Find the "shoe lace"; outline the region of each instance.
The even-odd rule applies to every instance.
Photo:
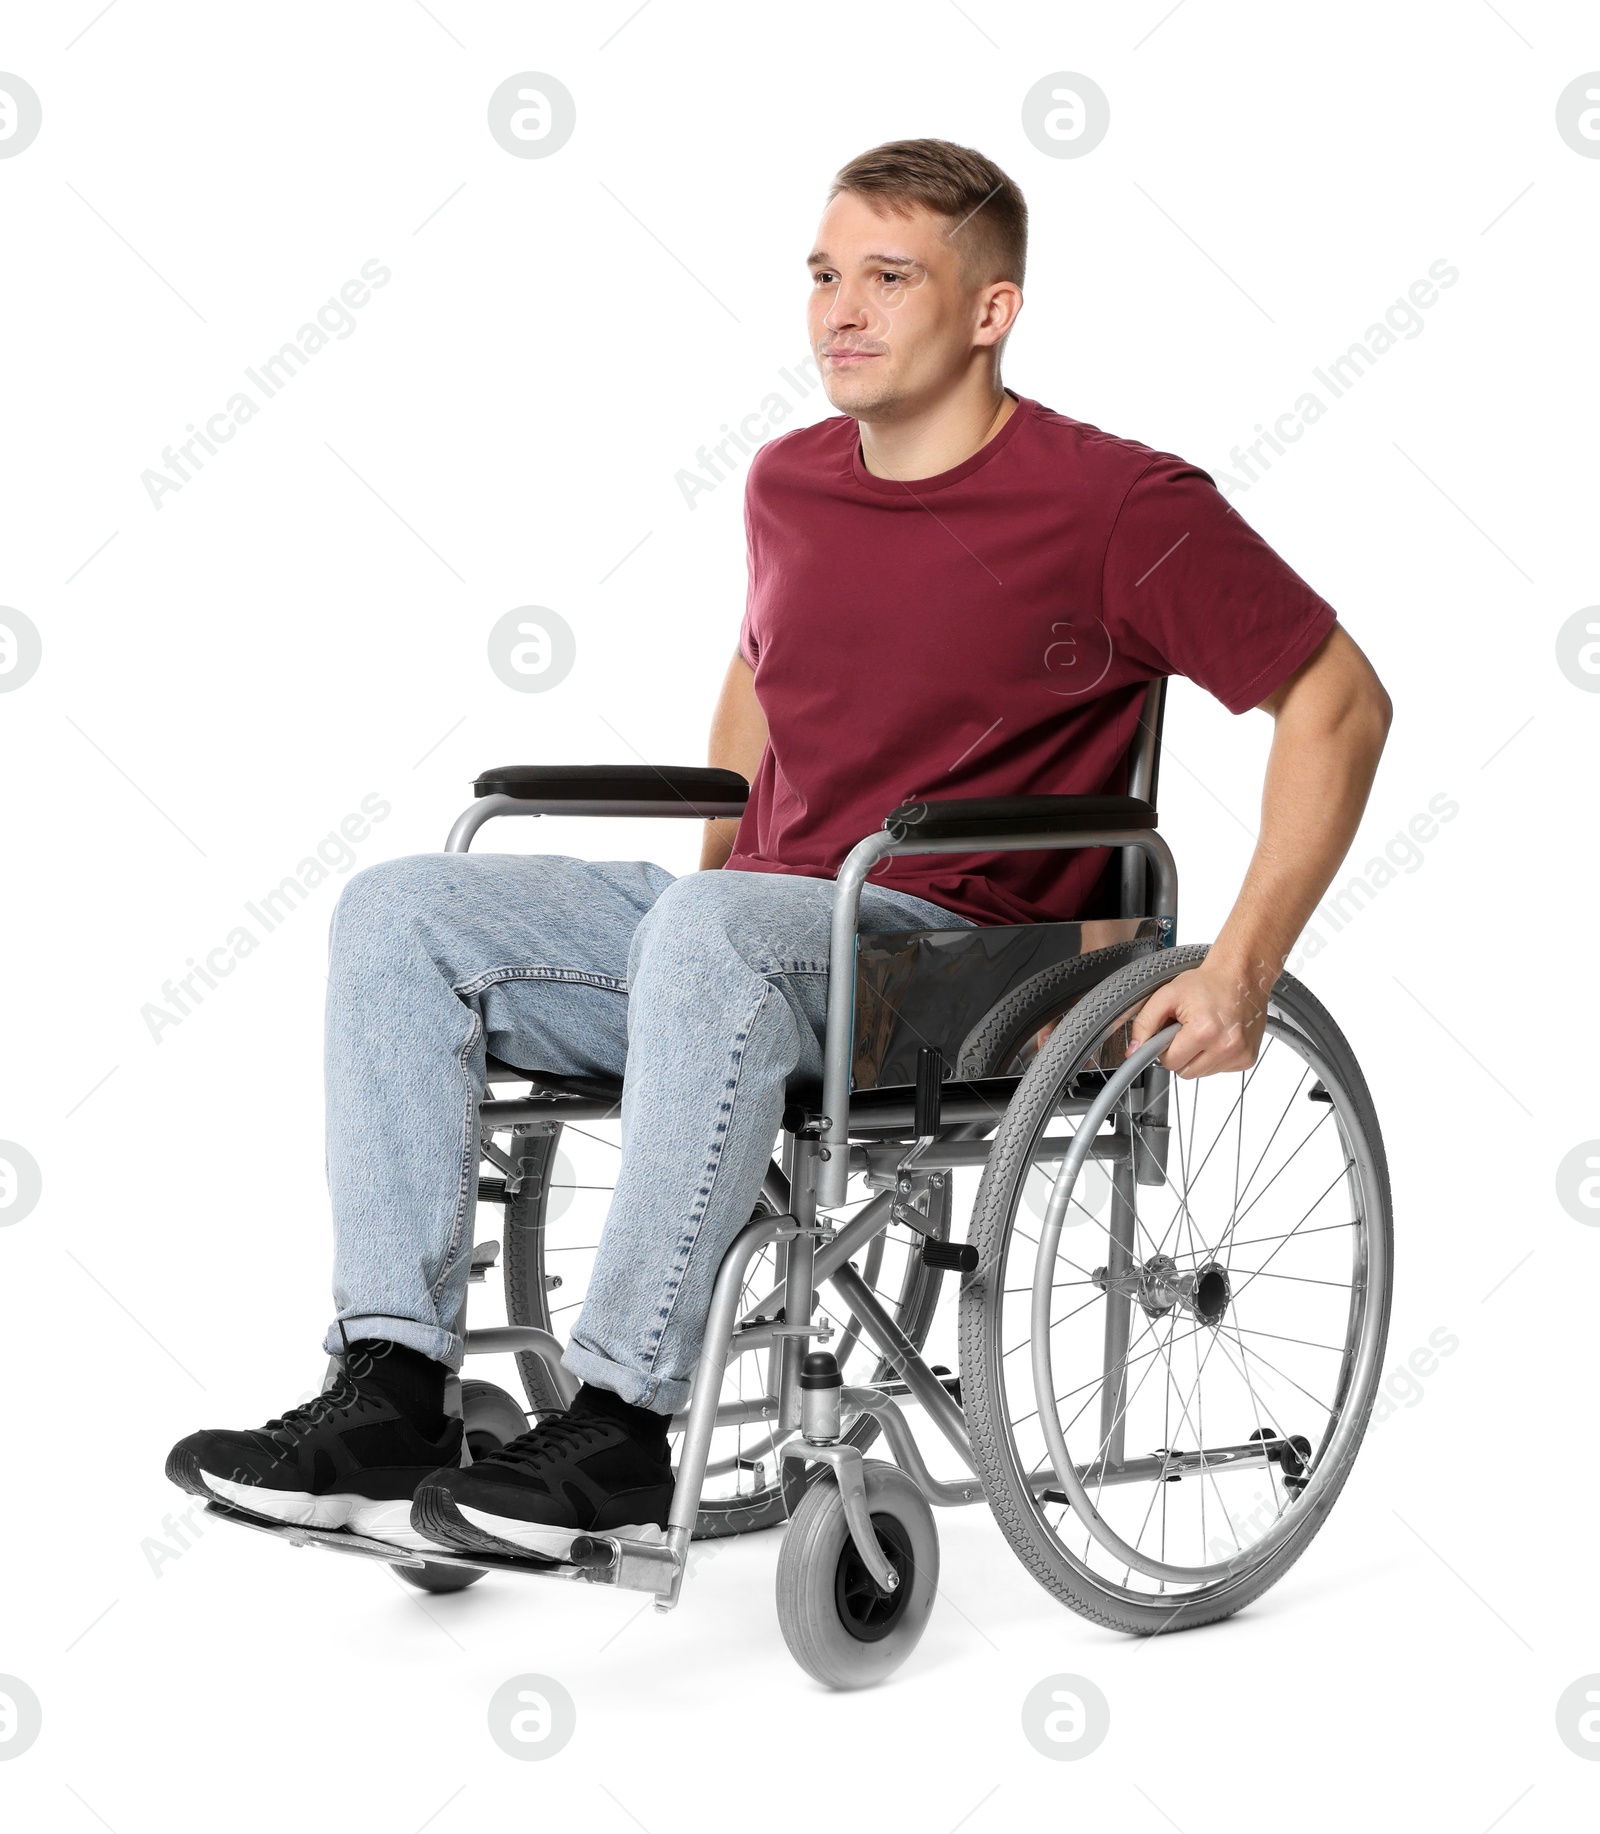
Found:
[[[361,1412],[380,1404],[377,1397],[361,1388],[352,1376],[341,1368],[328,1388],[304,1402],[285,1411],[284,1415],[269,1420],[261,1431],[269,1436],[287,1431],[297,1436],[319,1428],[336,1412]]]
[[[550,1417],[474,1463],[497,1463],[521,1470],[533,1469],[556,1451],[575,1448],[590,1442],[609,1428],[611,1423],[601,1418],[565,1413]]]

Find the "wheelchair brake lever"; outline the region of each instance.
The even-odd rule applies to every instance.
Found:
[[[900,1177],[895,1188],[902,1193],[911,1191],[909,1176],[917,1171],[922,1157],[939,1138],[945,1061],[939,1047],[925,1046],[919,1049],[913,1101],[913,1124],[914,1144],[899,1162]],[[924,1221],[900,1214],[910,1206],[897,1199],[895,1206],[896,1220],[910,1222],[913,1227],[924,1227],[929,1204],[925,1187],[915,1207]],[[943,1184],[941,1173],[933,1182]]]
[[[924,1046],[919,1050],[913,1109],[913,1129],[920,1147],[924,1147],[939,1134],[945,1062],[942,1051],[938,1047]]]

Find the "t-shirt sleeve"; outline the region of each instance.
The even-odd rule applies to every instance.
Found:
[[[1308,659],[1336,623],[1336,613],[1225,500],[1206,471],[1173,455],[1161,454],[1141,472],[1127,492],[1114,523],[1104,558],[1101,615],[1114,649],[1157,674],[1179,675],[1196,681],[1236,714],[1258,705]]]

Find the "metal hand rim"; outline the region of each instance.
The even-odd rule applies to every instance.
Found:
[[[1152,1578],[1196,1586],[1232,1578],[1258,1563],[1291,1537],[1313,1512],[1324,1471],[1339,1468],[1345,1445],[1366,1410],[1350,1404],[1364,1394],[1373,1377],[1369,1300],[1374,1287],[1381,1292],[1388,1268],[1369,1265],[1362,1308],[1361,1344],[1354,1378],[1339,1410],[1338,1428],[1292,1511],[1282,1514],[1258,1541],[1226,1561],[1196,1567],[1182,1566],[1147,1555],[1124,1540],[1103,1520],[1078,1476],[1055,1409],[1049,1326],[1055,1259],[1063,1222],[1077,1176],[1107,1115],[1129,1086],[1177,1035],[1180,1027],[1173,1023],[1145,1042],[1113,1073],[1081,1121],[1058,1172],[1040,1235],[1031,1309],[1032,1365],[1038,1414],[1056,1477],[1078,1519],[1102,1546],[1124,1564]],[[1364,1137],[1354,1125],[1347,1093],[1334,1072],[1300,1030],[1269,1017],[1265,1034],[1289,1039],[1332,1095],[1341,1135],[1361,1178],[1363,1207],[1357,1224],[1364,1222],[1375,1180]],[[1367,1243],[1381,1263],[1385,1248],[1380,1231],[1376,1244]]]

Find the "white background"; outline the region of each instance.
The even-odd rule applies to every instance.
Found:
[[[0,1813],[17,1829],[353,1822],[402,1831],[558,1824],[657,1833],[808,1810],[943,1834],[1074,1812],[1123,1828],[1344,1827],[1359,1803],[1393,1827],[1558,1829],[1589,1820],[1599,1774],[1557,1738],[1557,1696],[1600,1665],[1594,1590],[1593,1304],[1600,1240],[1556,1201],[1560,1159],[1600,1131],[1592,1069],[1593,743],[1600,703],[1557,669],[1557,631],[1593,601],[1595,162],[1557,136],[1556,96],[1600,60],[1594,9],[1529,0],[1290,9],[1268,4],[883,4],[860,10],[699,3],[247,5],[13,6],[0,60],[41,95],[44,131],[0,172],[5,369],[0,598],[39,627],[44,665],[0,706],[5,933],[0,1131],[39,1160],[43,1201],[0,1239],[4,1285],[0,1663],[43,1700],[44,1735],[0,1775]],[[1441,257],[1461,280],[1236,506],[1337,608],[1392,692],[1398,719],[1347,878],[1442,792],[1461,811],[1304,972],[1354,1041],[1388,1130],[1400,1269],[1388,1363],[1447,1327],[1460,1344],[1372,1436],[1327,1529],[1277,1590],[1221,1627],[1140,1644],[1068,1614],[1025,1575],[984,1510],[941,1512],[945,1594],[911,1664],[875,1697],[828,1696],[789,1662],[772,1612],[773,1535],[723,1549],[663,1618],[632,1597],[491,1579],[457,1598],[419,1598],[381,1571],[219,1527],[153,1573],[149,1546],[180,1499],[160,1472],[167,1445],[199,1424],[251,1425],[317,1383],[327,1302],[319,1044],[323,948],[338,875],[158,1045],[140,1011],[372,791],[393,805],[358,862],[439,847],[479,768],[506,762],[695,762],[744,601],[740,477],[685,505],[674,476],[804,353],[802,265],[831,172],[870,144],[925,133],[981,147],[1023,185],[1034,217],[1026,309],[1007,355],[1007,382],[1056,409],[1219,469]],[[1161,812],[1183,872],[1185,938],[1214,933],[1247,860],[1270,726],[1178,685],[1171,699]],[[394,276],[335,341],[157,511],[139,478],[371,258]],[[488,1696],[525,1671],[556,1676],[577,1702],[577,1736],[549,1762],[516,1764],[486,1734]],[[558,692],[515,694],[486,665],[490,625],[523,604],[555,608],[577,632],[577,666]],[[1108,1740],[1082,1762],[1051,1764],[1021,1737],[1022,1696],[1061,1671],[1091,1677],[1112,1705]],[[490,92],[519,71],[552,72],[577,98],[577,132],[549,159],[511,158],[485,128]],[[1052,71],[1087,72],[1110,97],[1111,132],[1087,158],[1047,158],[1021,130],[1022,96]],[[545,823],[494,844],[692,864],[688,827]]]

